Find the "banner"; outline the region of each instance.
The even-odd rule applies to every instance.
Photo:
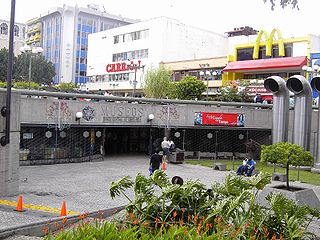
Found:
[[[194,124],[197,125],[207,125],[226,126],[243,127],[245,123],[245,116],[244,114],[232,113],[221,113],[201,112],[197,112],[195,113]]]

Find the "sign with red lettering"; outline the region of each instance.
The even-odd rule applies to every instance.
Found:
[[[138,60],[136,65],[134,62],[135,61],[130,61],[130,63],[126,62],[116,63],[108,64],[106,67],[106,71],[109,73],[128,71],[130,70],[131,71],[135,70],[135,68],[138,68],[138,70],[141,66],[141,60]]]
[[[271,94],[270,95],[273,93],[268,92],[266,88],[262,85],[254,85],[250,86],[247,86],[246,88],[246,92],[251,95],[260,94],[269,94],[267,95]]]
[[[194,124],[197,125],[209,125],[224,126],[228,126],[243,127],[245,123],[245,116],[244,114],[236,113],[221,113],[201,112],[197,112],[195,113]]]

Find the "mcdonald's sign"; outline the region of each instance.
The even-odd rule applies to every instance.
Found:
[[[272,57],[272,47],[275,33],[277,33],[278,39],[279,56],[285,57],[284,42],[279,29],[274,28],[276,29],[273,29],[269,37],[265,30],[260,30],[257,37],[257,38],[254,45],[253,58],[254,59],[258,59],[259,57],[259,52],[260,44],[262,36],[264,36],[266,43],[266,56]]]

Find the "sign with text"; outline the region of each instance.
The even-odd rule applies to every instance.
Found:
[[[197,125],[209,125],[224,126],[228,126],[243,127],[245,123],[245,116],[244,114],[236,113],[222,113],[202,112],[197,112],[195,113],[194,124]]]

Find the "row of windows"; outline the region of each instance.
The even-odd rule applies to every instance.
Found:
[[[124,61],[128,60],[129,58],[130,60],[137,59],[148,58],[148,49],[140,49],[142,50],[138,50],[126,52],[113,54],[113,62]]]
[[[9,29],[9,27],[7,23],[1,23],[0,26],[0,34],[3,35],[8,35]],[[15,37],[19,37],[20,35],[20,27],[16,25],[14,25],[14,35]],[[25,37],[25,27],[23,27],[22,30],[22,36]]]
[[[252,47],[250,48],[237,49],[237,61],[252,60],[253,60],[253,54],[254,48]],[[267,57],[266,54],[266,47],[260,47],[259,50],[259,59],[274,58],[279,58],[279,50],[278,45],[273,45],[272,50],[272,55],[271,57]],[[285,53],[285,57],[292,57],[293,51],[293,45],[292,43],[290,44],[285,44],[284,47]]]
[[[181,71],[175,71],[173,74],[173,80],[176,81],[180,81],[183,77],[188,76],[194,76],[201,80],[222,80],[222,70],[220,69],[207,69],[203,71],[210,71],[211,74],[207,76],[203,75],[202,76],[200,72],[202,71],[200,68],[199,70]],[[215,75],[212,73],[215,72]]]
[[[118,74],[114,74],[104,75],[95,76],[91,77],[90,81],[93,82],[97,82],[114,81],[128,81],[129,79],[130,73],[122,73]]]
[[[114,44],[120,43],[133,41],[141,39],[145,39],[149,37],[149,31],[148,29],[146,30],[142,30],[134,32],[123,34],[118,35],[114,36]]]
[[[300,75],[300,73],[298,72],[276,72],[278,73],[273,73],[251,74],[244,74],[243,79],[263,79],[263,80],[269,77],[274,76],[279,76],[285,79],[286,79],[294,75]]]

